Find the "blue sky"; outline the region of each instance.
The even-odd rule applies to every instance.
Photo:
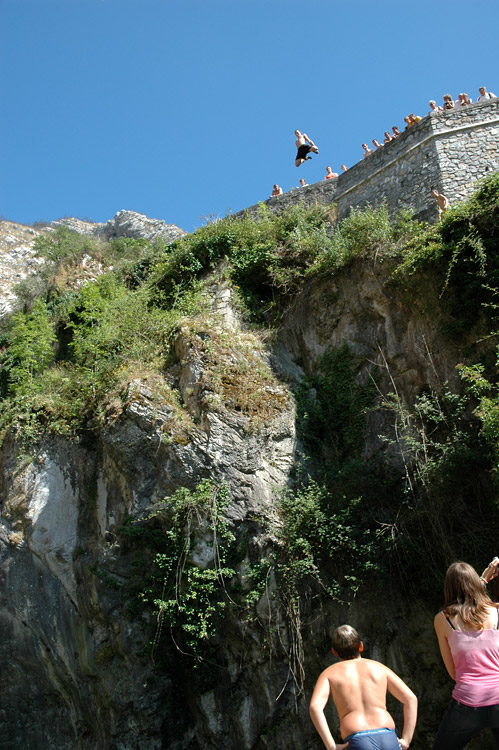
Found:
[[[0,97],[0,216],[24,223],[76,216],[105,222],[121,209],[134,210],[190,230],[204,223],[204,218],[234,212],[268,197],[275,181],[286,190],[297,185],[301,175],[310,183],[323,179],[327,163],[337,172],[342,162],[350,166],[362,157],[361,142],[378,138],[410,112],[426,115],[430,97],[441,103],[443,94],[467,91],[474,101],[482,84],[499,95],[498,31],[499,7],[497,0],[433,0],[369,2],[350,0],[121,0],[0,0]],[[305,131],[319,146],[320,154],[296,170],[293,129]]]

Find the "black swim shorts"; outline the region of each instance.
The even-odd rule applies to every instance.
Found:
[[[308,144],[302,144],[298,149],[296,157],[296,160],[303,159],[304,159],[311,150],[313,148]]]

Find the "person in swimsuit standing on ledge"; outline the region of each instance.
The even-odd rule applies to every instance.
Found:
[[[433,744],[433,750],[461,750],[484,728],[492,729],[496,747],[499,748],[499,619],[498,606],[492,602],[486,590],[486,585],[497,577],[499,560],[495,557],[480,577],[472,566],[464,562],[453,563],[447,570],[444,586],[444,608],[434,617],[434,624],[444,665],[455,684],[450,705],[442,720]]]
[[[295,162],[295,166],[298,167],[307,160],[312,158],[307,155],[311,152],[318,154],[319,152],[317,147],[313,141],[305,134],[302,134],[299,130],[295,130],[294,133],[297,138],[296,142],[297,152]]]
[[[341,661],[327,668],[318,678],[310,703],[310,717],[327,750],[407,750],[412,739],[417,717],[417,698],[405,683],[391,670],[379,662],[362,658],[363,644],[356,630],[348,624],[337,628],[333,635],[333,652]],[[386,695],[387,691],[403,704],[404,724],[401,739],[397,738],[393,719],[386,709]],[[324,709],[330,696],[337,708],[340,720],[340,729],[344,744],[335,744],[324,713]]]

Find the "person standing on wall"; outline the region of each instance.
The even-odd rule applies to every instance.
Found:
[[[432,189],[432,195],[436,201],[438,206],[439,212],[439,217],[441,221],[443,216],[450,207],[450,203],[447,197],[439,192],[435,189]]]
[[[485,86],[481,86],[480,88],[479,86],[479,94],[480,94],[477,100],[477,102],[481,102],[486,101],[493,98],[497,98],[496,95],[491,92],[488,92]]]

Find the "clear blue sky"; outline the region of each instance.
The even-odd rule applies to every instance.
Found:
[[[475,101],[479,84],[499,95],[499,0],[434,0],[367,2],[361,0],[101,0],[0,0],[0,215],[23,224],[74,215],[105,222],[121,209],[134,210],[193,231],[208,215],[223,216],[267,198],[275,181],[288,191],[303,175],[309,183],[322,179],[328,163],[338,172],[342,162],[350,166],[361,158],[361,142],[379,138],[409,112],[426,115],[430,97],[441,103],[443,94],[467,91]],[[293,129],[305,131],[319,146],[320,154],[296,170]]]

